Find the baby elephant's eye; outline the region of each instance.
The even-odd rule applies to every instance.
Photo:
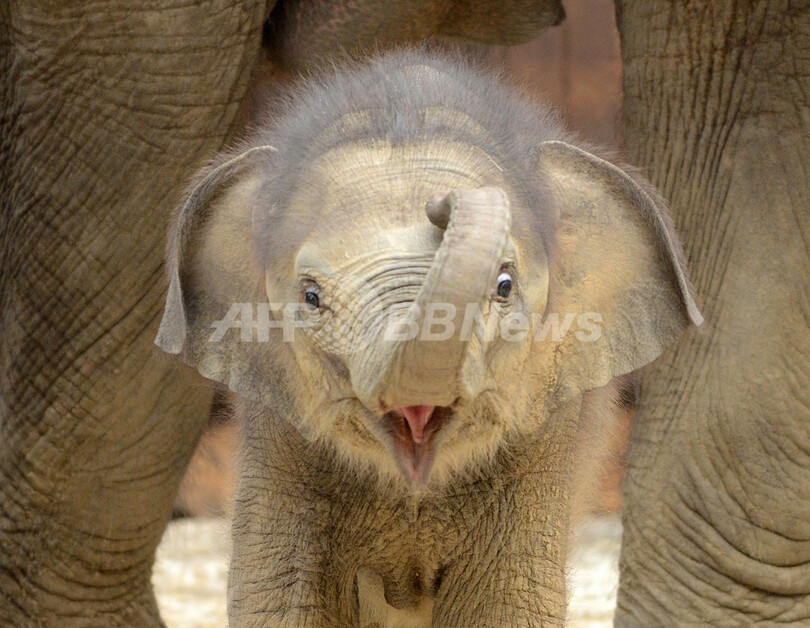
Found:
[[[513,285],[513,280],[511,274],[507,272],[501,272],[498,277],[496,290],[498,297],[505,299],[509,297],[511,293]]]
[[[307,288],[304,295],[306,304],[313,310],[320,308],[320,298],[316,289],[314,288]]]

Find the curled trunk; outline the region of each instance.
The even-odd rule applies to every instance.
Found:
[[[509,238],[510,222],[509,201],[498,187],[455,191],[428,203],[427,211],[432,223],[447,230],[414,303],[396,313],[390,312],[376,339],[360,357],[353,380],[357,393],[371,408],[389,408],[419,405],[449,405],[459,397],[471,394],[475,383],[464,381],[461,375],[468,352],[468,342],[461,334],[467,306],[479,307],[489,296],[501,265],[503,252]],[[391,331],[394,324],[412,332],[402,337]]]

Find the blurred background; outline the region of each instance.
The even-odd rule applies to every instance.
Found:
[[[538,39],[517,47],[477,47],[470,51],[485,63],[505,70],[508,78],[535,98],[550,105],[559,111],[571,129],[590,142],[620,153],[621,147],[621,58],[612,0],[578,0],[565,3],[567,18],[560,26],[548,30]],[[235,487],[238,428],[230,418],[227,396],[223,393],[217,395],[209,424],[190,465],[175,504],[175,516],[227,516]],[[613,449],[613,464],[607,472],[595,497],[594,512],[618,512],[621,502],[619,487],[632,415],[632,400],[628,401],[618,418]],[[279,88],[270,86],[270,79],[278,80],[279,75],[269,63],[260,70],[247,119]]]

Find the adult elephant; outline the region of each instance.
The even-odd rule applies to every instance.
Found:
[[[133,625],[159,622],[148,580],[154,549],[165,526],[178,479],[204,424],[210,393],[194,376],[160,359],[151,347],[165,287],[161,262],[167,213],[194,166],[224,143],[236,127],[270,6],[255,2],[74,3],[33,1],[0,7],[0,62],[3,68],[0,182],[0,310],[3,324],[0,345],[0,622],[12,625],[63,620]],[[626,537],[617,622],[628,626],[767,618],[782,621],[807,619],[810,551],[810,400],[808,396],[808,220],[806,215],[808,146],[808,7],[797,2],[620,1],[619,24],[623,44],[627,139],[630,156],[670,198],[709,323],[645,374],[626,491]],[[336,48],[359,49],[378,41],[404,42],[436,34],[488,43],[519,42],[559,19],[559,2],[417,1],[339,3],[311,0],[277,6],[266,30],[271,57],[285,69],[302,70]]]
[[[242,104],[262,48],[263,27],[274,4],[255,0],[75,2],[71,0],[28,0],[0,5],[0,151],[0,509],[0,625],[9,626],[64,623],[137,626],[160,623],[149,580],[154,551],[169,518],[178,482],[206,421],[211,394],[202,380],[165,359],[153,345],[165,290],[162,262],[169,211],[200,162],[222,147],[238,126]],[[269,48],[278,65],[293,71],[311,66],[325,52],[395,42],[414,41],[436,34],[477,41],[507,43],[525,40],[561,18],[559,8],[530,0],[507,1],[490,10],[487,3],[418,0],[322,2],[290,2],[277,6],[267,29]]]

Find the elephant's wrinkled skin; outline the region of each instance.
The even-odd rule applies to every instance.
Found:
[[[148,583],[153,551],[163,529],[178,480],[205,419],[208,394],[198,379],[155,356],[150,348],[165,290],[162,268],[164,229],[170,208],[192,171],[232,133],[260,45],[262,24],[271,7],[248,1],[89,3],[29,0],[0,5],[0,476],[0,620],[1,624],[155,625],[159,619]],[[629,155],[669,198],[710,324],[663,356],[645,376],[625,491],[625,533],[617,623],[623,626],[805,620],[810,617],[808,555],[808,326],[808,137],[807,57],[810,9],[804,1],[621,0],[616,4],[624,61],[625,126]],[[434,35],[509,44],[529,38],[561,16],[558,1],[300,1],[277,5],[264,35],[273,58],[288,69],[303,68],[336,51]]]
[[[747,625],[754,621],[810,625],[810,280],[810,13],[808,2],[687,2],[624,0],[617,3],[624,65],[625,120],[629,153],[668,197],[708,322],[700,333],[690,334],[644,375],[624,490],[624,535],[616,624],[622,626],[681,625]]]
[[[421,54],[396,52],[365,68],[311,82],[275,124],[265,127],[202,173],[177,216],[169,251],[170,287],[157,343],[231,389],[242,399],[243,457],[234,522],[234,550],[229,583],[230,618],[235,625],[334,626],[528,626],[562,624],[565,612],[565,556],[574,499],[587,467],[597,466],[616,379],[649,363],[692,322],[702,321],[690,295],[677,243],[658,202],[623,170],[575,146],[556,122],[531,108],[489,76]],[[284,322],[284,304],[295,306],[298,329],[268,329],[254,336],[254,327]],[[498,328],[488,336],[483,322],[465,336],[464,317],[470,306]],[[542,335],[541,328],[555,317],[575,319],[582,328]],[[443,336],[426,315],[435,305],[448,326]],[[418,332],[403,338],[386,335],[406,322]],[[273,316],[256,312],[233,305],[268,303]]]

